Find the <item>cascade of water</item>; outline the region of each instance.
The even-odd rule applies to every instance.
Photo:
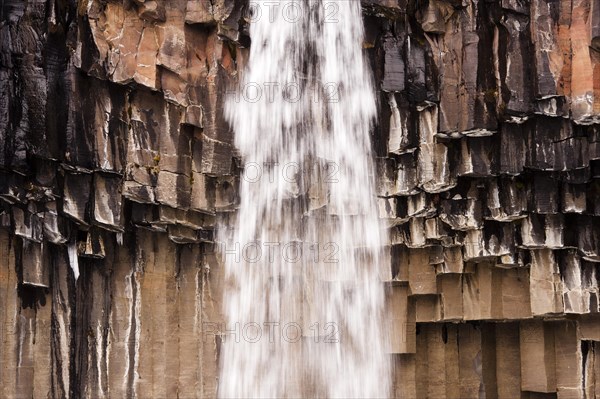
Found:
[[[228,97],[225,113],[236,133],[236,144],[246,165],[240,184],[240,205],[233,233],[220,239],[226,243],[224,309],[227,329],[236,332],[226,337],[221,350],[220,397],[320,397],[353,398],[389,396],[389,364],[385,352],[382,323],[383,287],[379,279],[379,268],[390,263],[382,249],[384,235],[376,213],[372,155],[369,133],[375,113],[373,89],[362,52],[363,31],[360,1],[299,0],[254,1],[250,32],[252,43],[247,69],[242,77],[240,95]]]

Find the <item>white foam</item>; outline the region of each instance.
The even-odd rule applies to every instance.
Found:
[[[224,112],[235,131],[235,142],[245,164],[263,165],[259,179],[254,170],[251,179],[242,177],[240,184],[240,205],[235,226],[220,225],[226,276],[224,299],[225,333],[221,353],[219,396],[229,398],[256,397],[266,398],[297,397],[364,398],[389,396],[390,365],[386,354],[382,318],[384,294],[378,270],[389,265],[388,255],[383,252],[384,230],[378,218],[373,177],[373,158],[369,133],[376,111],[373,86],[362,50],[363,30],[360,1],[282,0],[252,2],[256,12],[250,27],[252,42],[248,64],[240,85],[242,91],[249,87],[262,88],[262,96],[229,96]],[[308,198],[300,194],[310,189],[325,196],[325,208],[309,212]],[[330,168],[308,173],[324,164],[329,161]],[[300,88],[300,93],[285,93],[285,88]],[[266,87],[276,87],[267,96]],[[224,233],[231,226],[234,234]]]

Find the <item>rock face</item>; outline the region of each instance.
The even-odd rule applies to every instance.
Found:
[[[213,237],[217,217],[225,220],[236,208],[240,162],[232,145],[233,135],[223,116],[224,96],[231,95],[248,56],[247,0],[106,1],[8,0],[0,5],[0,359],[0,397],[31,397],[214,397],[217,389],[219,350],[223,332],[220,299],[223,283]],[[378,199],[381,219],[390,226],[391,265],[381,267],[388,289],[390,355],[395,362],[396,397],[499,397],[503,398],[600,397],[600,7],[596,0],[466,1],[362,0],[367,35],[364,46],[370,57],[376,87],[380,88],[378,122],[372,133],[378,155]],[[311,187],[311,202],[322,203],[324,194]]]

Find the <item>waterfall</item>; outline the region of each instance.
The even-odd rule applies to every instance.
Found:
[[[384,233],[376,212],[372,153],[369,133],[376,111],[373,89],[362,48],[363,30],[360,1],[280,0],[252,2],[250,34],[252,41],[248,62],[237,92],[226,99],[225,114],[235,132],[235,143],[241,154],[244,170],[240,180],[240,203],[235,223],[229,234],[221,233],[225,266],[224,312],[226,324],[221,353],[219,396],[227,398],[253,397],[258,398],[302,397],[359,398],[389,396],[390,365],[385,350],[383,318],[384,291],[379,272],[390,265],[388,255],[383,251]]]

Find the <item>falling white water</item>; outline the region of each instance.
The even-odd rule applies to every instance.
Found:
[[[369,132],[376,111],[373,90],[362,48],[363,32],[360,1],[294,0],[252,1],[253,15],[250,31],[252,42],[247,68],[240,83],[240,96],[229,96],[226,105],[226,116],[235,130],[236,144],[246,165],[240,184],[240,206],[232,234],[221,234],[226,276],[224,307],[227,330],[221,352],[219,396],[229,398],[329,397],[334,398],[389,397],[390,374],[382,323],[384,292],[379,277],[379,269],[390,266],[383,249],[383,231],[376,213],[371,146]]]

